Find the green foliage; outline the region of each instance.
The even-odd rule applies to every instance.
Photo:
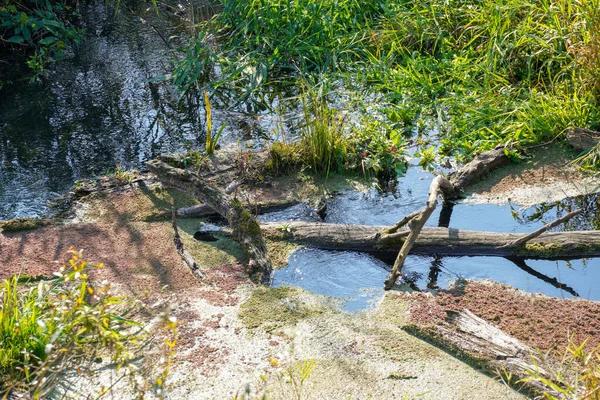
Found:
[[[475,153],[491,149],[500,144],[518,148],[560,138],[566,129],[576,126],[593,128],[598,125],[600,105],[600,0],[571,1],[565,0],[542,0],[524,3],[517,0],[466,0],[458,3],[441,0],[418,0],[413,2],[368,0],[364,1],[306,0],[291,1],[269,0],[223,0],[223,11],[201,28],[201,33],[189,47],[187,56],[176,69],[174,84],[184,90],[196,84],[241,90],[240,102],[268,84],[286,82],[297,84],[310,76],[329,78],[360,96],[364,104],[376,99],[384,100],[372,106],[376,112],[364,114],[368,117],[394,110],[387,115],[395,130],[410,133],[434,128],[441,134],[436,156],[456,156],[464,162]],[[307,136],[319,140],[337,131],[339,114],[313,102],[307,102],[316,120],[303,123],[319,134]],[[345,164],[336,159],[340,153],[322,153],[324,141],[317,141],[312,153],[324,171]],[[220,71],[217,79],[207,84],[208,72],[215,63]],[[369,160],[376,170],[380,160]]]
[[[94,285],[89,278],[90,269],[103,268],[102,264],[92,265],[83,260],[81,252],[70,251],[71,257],[55,274],[55,278],[50,280],[40,280],[36,283],[29,279],[23,280],[16,276],[2,282],[0,296],[0,374],[0,396],[12,393],[24,393],[35,399],[54,394],[58,386],[68,385],[66,380],[81,377],[92,378],[99,367],[110,365],[118,369],[132,368],[131,362],[142,345],[147,344],[150,337],[140,323],[128,317],[137,308],[131,300],[112,294],[109,283]],[[174,324],[165,324],[171,332],[175,329]],[[99,397],[111,391],[102,389]],[[161,377],[168,370],[168,366],[161,371]],[[166,336],[174,344],[172,336]]]
[[[538,382],[552,389],[558,396],[550,393],[543,393],[544,398],[548,400],[568,399],[583,400],[600,400],[600,347],[589,349],[586,341],[580,344],[576,344],[571,337],[562,357],[558,364],[549,360],[547,356],[541,355],[542,365],[534,358],[534,367],[528,370],[525,378],[520,382]]]
[[[40,1],[25,0],[23,3],[12,0],[6,0],[0,7],[0,38],[14,47],[26,49],[31,53],[27,63],[33,74],[31,78],[32,82],[36,80],[47,64],[60,59],[64,57],[64,52],[70,43],[79,44],[82,36],[82,30],[70,23],[77,15],[77,8],[66,1],[52,1],[48,0]]]
[[[343,166],[346,153],[346,143],[344,139],[344,116],[337,110],[329,106],[322,93],[307,88],[302,98],[303,121],[301,126],[300,155],[304,164],[317,173],[321,173],[327,176],[331,170],[339,170]]]
[[[354,123],[348,122],[345,116],[347,114],[330,106],[322,85],[315,88],[304,83],[305,90],[301,97],[302,115],[299,141],[290,143],[276,142],[271,147],[271,168],[277,172],[299,167],[327,177],[330,172],[340,172],[344,170],[360,171],[366,176],[373,176],[386,181],[404,173],[406,168],[405,155],[403,150],[404,139],[401,133],[384,120],[366,116]]]
[[[365,33],[382,12],[382,4],[376,1],[297,0],[293,1],[267,0],[224,0],[224,10],[217,16],[215,23],[224,33],[223,47],[227,49],[229,58],[234,58],[242,54],[247,56],[248,64],[267,71],[308,70],[333,70],[345,62],[355,60],[365,53],[365,46],[361,44],[365,39]]]
[[[359,123],[354,126],[348,138],[348,159],[347,166],[351,168],[359,168],[365,176],[373,175],[381,181],[388,181],[403,175],[406,171],[407,164],[405,158],[406,154],[404,150],[405,143],[404,138],[400,132],[392,127],[391,124],[381,119],[376,119],[373,117],[363,117]]]
[[[129,359],[128,342],[139,338],[141,334],[126,334],[122,331],[129,326],[140,326],[135,321],[126,318],[123,299],[110,294],[110,286],[95,287],[88,281],[88,271],[91,266],[81,259],[81,254],[72,250],[71,259],[55,274],[57,278],[50,281],[41,281],[35,286],[20,285],[17,276],[2,283],[2,302],[0,310],[0,341],[4,344],[0,350],[0,380],[3,387],[28,392],[36,397],[52,391],[57,379],[66,371],[87,368],[86,362],[91,363],[108,356],[112,362],[122,363]],[[101,264],[93,267],[101,268]]]
[[[113,177],[118,181],[123,184],[127,184],[131,185],[135,179],[139,176],[139,171],[135,169],[133,170],[127,170],[123,168],[120,164],[117,164],[114,171],[112,173],[108,173],[107,175]]]

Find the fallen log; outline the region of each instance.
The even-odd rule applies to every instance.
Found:
[[[233,236],[240,244],[249,257],[250,276],[255,280],[265,283],[271,283],[273,269],[261,231],[259,224],[251,213],[243,207],[240,201],[229,196],[222,190],[208,180],[199,177],[192,172],[171,166],[159,159],[146,162],[146,166],[161,182],[190,194],[212,208],[222,216],[227,219],[233,231]]]
[[[504,146],[499,146],[494,149],[477,155],[474,158],[474,159],[453,173],[449,174],[448,179],[454,188],[454,192],[452,197],[458,197],[464,188],[474,183],[493,170],[510,163],[510,159],[506,156]]]
[[[268,201],[253,203],[248,203],[244,204],[249,211],[255,215],[259,215],[282,210],[300,203],[296,200],[287,200],[285,199],[280,201]],[[211,206],[204,204],[199,204],[194,206],[179,208],[176,212],[178,218],[202,218],[218,216],[220,215]]]
[[[455,256],[517,256],[527,258],[550,259],[596,257],[600,256],[600,231],[546,232],[533,239],[523,246],[503,246],[527,235],[520,233],[504,233],[466,230],[436,227],[423,227],[409,254]],[[283,240],[298,244],[322,249],[365,252],[377,254],[388,257],[395,256],[402,246],[410,231],[405,229],[390,235],[380,234],[392,227],[376,226],[299,222],[261,224],[261,229],[265,237],[274,240]]]
[[[559,395],[554,388],[536,380],[518,381],[531,375],[529,372],[536,370],[547,378],[551,378],[539,365],[548,364],[548,360],[542,360],[534,349],[502,331],[496,326],[482,319],[465,309],[461,311],[446,310],[447,317],[444,322],[433,326],[421,327],[412,324],[403,329],[417,336],[423,337],[449,351],[467,359],[481,368],[506,380],[510,380],[509,384],[523,385],[530,391],[538,394],[547,393],[555,396]]]

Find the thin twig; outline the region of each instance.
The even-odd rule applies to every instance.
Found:
[[[573,217],[580,214],[582,212],[582,208],[577,210],[573,211],[562,217],[552,222],[547,224],[535,231],[527,235],[499,247],[499,248],[516,247],[522,245],[545,232],[550,229],[568,221]]]

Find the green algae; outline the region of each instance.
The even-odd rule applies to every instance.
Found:
[[[48,224],[48,222],[38,218],[17,218],[9,220],[0,222],[0,230],[4,232],[17,232],[36,229]]]
[[[274,288],[258,287],[247,301],[242,304],[240,309],[239,316],[240,320],[247,328],[252,329],[262,327],[269,332],[287,326],[292,326],[301,320],[319,316],[323,314],[325,310],[324,306],[319,306],[315,304],[309,304],[301,298],[304,293],[302,289],[294,287],[282,287]]]

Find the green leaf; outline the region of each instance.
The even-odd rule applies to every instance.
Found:
[[[400,147],[403,143],[403,138],[401,132],[400,132],[396,130],[391,130],[390,133],[390,138],[392,142],[396,147]]]
[[[15,36],[10,37],[7,41],[11,43],[22,43],[24,41],[23,37],[19,35],[15,35]]]
[[[55,43],[57,40],[57,38],[53,36],[49,36],[41,40],[40,43],[42,45],[49,45]]]
[[[63,24],[60,23],[54,20],[44,19],[40,21],[40,25],[41,24],[47,27],[50,26],[59,28],[63,28]]]
[[[31,32],[29,28],[27,26],[23,26],[21,30],[22,35],[25,41],[26,39],[26,41],[30,40],[31,36]]]

